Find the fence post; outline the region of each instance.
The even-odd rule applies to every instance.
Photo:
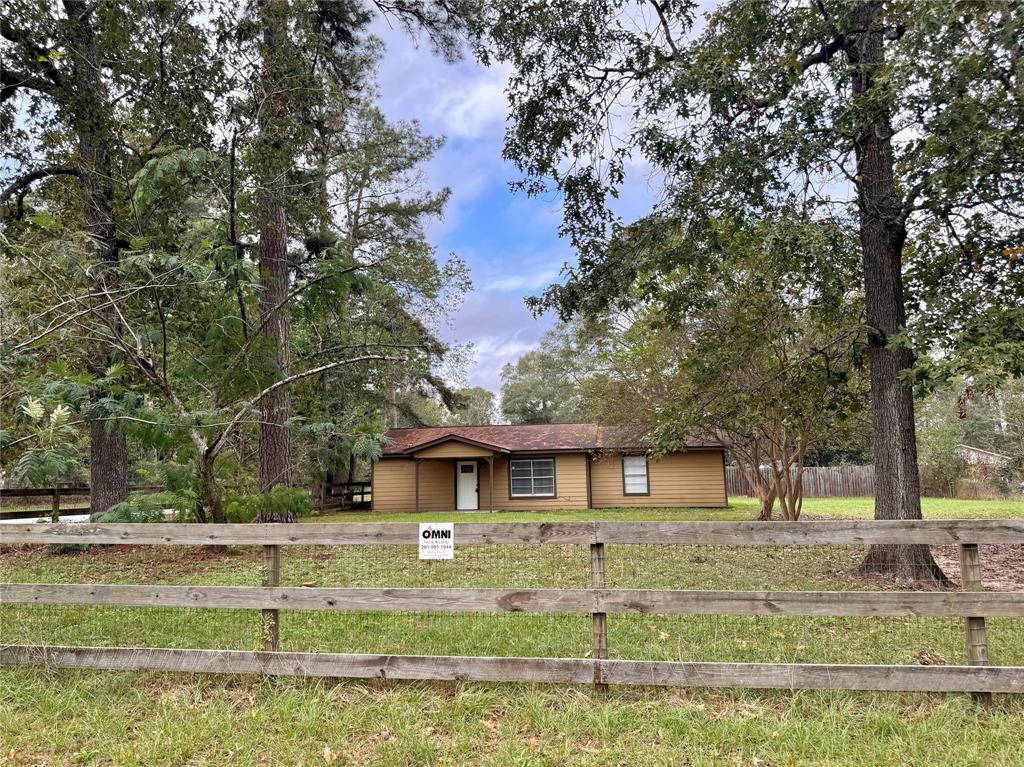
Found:
[[[599,692],[607,692],[608,686],[603,680],[603,674],[599,661],[607,659],[608,655],[607,628],[607,614],[603,612],[592,612],[592,655],[594,662],[594,681],[596,688]],[[605,556],[604,543],[600,542],[590,544],[591,556],[591,588],[596,589],[605,589]]]
[[[262,609],[261,614],[261,635],[263,651],[277,651],[279,647],[280,619],[280,611],[276,609]],[[264,545],[263,549],[264,559],[264,577],[263,586],[268,587],[275,587],[280,585],[280,545]]]
[[[968,665],[977,666],[989,665],[986,622],[984,617],[972,617],[965,618],[965,629],[966,651]],[[962,591],[983,591],[982,570],[978,544],[965,543],[960,545],[960,555]],[[992,697],[990,692],[971,692],[973,699],[986,704],[991,703]]]
[[[55,486],[52,490],[52,499],[51,522],[55,523],[59,522],[60,514],[60,489]]]

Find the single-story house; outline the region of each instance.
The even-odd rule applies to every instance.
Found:
[[[955,449],[957,454],[969,465],[979,465],[998,466],[1010,462],[1010,457],[1006,455],[964,444],[958,444]]]
[[[610,430],[595,424],[554,424],[550,425],[499,425],[390,429],[381,459],[374,464],[372,478],[372,508],[377,511],[524,510],[658,506],[720,507],[727,506],[724,448],[720,443],[694,438],[684,451],[670,453],[656,460],[643,449],[616,445]]]

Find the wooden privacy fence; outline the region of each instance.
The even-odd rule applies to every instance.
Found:
[[[810,498],[829,497],[874,496],[874,466],[847,465],[845,466],[821,466],[805,467],[802,477],[804,496]],[[750,496],[754,494],[747,479],[737,466],[727,466],[726,471],[726,479],[727,491],[730,496]],[[770,477],[772,469],[762,467],[761,472],[765,477]]]
[[[967,692],[983,697],[993,692],[1024,692],[1024,666],[989,666],[985,617],[1024,618],[1024,592],[982,592],[979,544],[1024,544],[1024,520],[955,520],[893,521],[839,520],[772,523],[672,522],[460,523],[454,525],[456,555],[462,545],[574,545],[590,547],[590,589],[418,588],[292,588],[279,586],[282,545],[408,545],[418,543],[418,524],[199,525],[195,524],[65,525],[9,525],[0,531],[0,544],[22,544],[263,545],[264,583],[263,587],[0,583],[0,602],[7,604],[236,608],[261,610],[261,651],[22,645],[0,646],[0,665],[47,664],[65,668],[130,669],[396,679],[510,681],[722,687],[887,690]],[[847,664],[686,662],[608,659],[608,621],[625,613],[694,615],[950,617],[964,619],[967,665],[924,666]],[[605,547],[620,544],[703,545],[861,545],[894,543],[960,546],[963,590],[956,592],[862,592],[721,591],[605,588]],[[281,610],[582,613],[591,615],[592,649],[590,658],[551,658],[351,654],[278,651]]]

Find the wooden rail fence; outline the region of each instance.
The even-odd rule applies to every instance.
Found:
[[[89,486],[64,486],[62,487],[36,488],[13,487],[0,489],[0,519],[31,519],[48,516],[52,522],[59,522],[61,514],[80,514],[89,512],[89,500],[91,493]],[[18,504],[10,504],[11,499],[38,499],[50,498],[50,510],[21,508]],[[145,485],[131,488],[131,492],[141,492],[146,493],[159,492],[165,489],[162,485]],[[62,505],[62,498],[70,498],[85,499],[72,506]]]
[[[369,509],[371,505],[372,491],[372,486],[370,482],[349,482],[333,484],[327,487],[322,486],[318,504],[321,511],[334,510]]]
[[[1024,618],[1024,592],[983,592],[979,544],[1024,544],[1024,520],[947,520],[903,521],[838,520],[776,523],[670,522],[456,523],[455,546],[545,544],[589,546],[590,589],[422,588],[295,588],[279,586],[282,545],[415,545],[420,527],[415,524],[199,525],[191,524],[65,525],[9,525],[0,531],[0,544],[77,543],[167,545],[262,545],[264,553],[264,586],[200,586],[0,583],[0,604],[18,604],[227,608],[261,610],[261,651],[23,645],[0,646],[0,665],[46,664],[63,668],[127,669],[396,679],[512,681],[721,687],[886,690],[968,692],[984,700],[992,693],[1024,693],[1024,666],[989,666],[986,617]],[[966,664],[941,666],[650,661],[608,659],[609,616],[628,613],[773,616],[950,617],[964,620]],[[894,543],[960,546],[962,591],[862,592],[721,591],[605,588],[605,546],[636,543],[672,545],[855,545]],[[546,658],[346,654],[279,651],[279,618],[281,609],[332,611],[526,612],[591,614],[592,650],[590,658]]]

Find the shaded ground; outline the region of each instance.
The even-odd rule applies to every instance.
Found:
[[[1024,546],[1014,545],[980,545],[979,550],[982,567],[982,580],[986,590],[999,591],[1024,591]],[[959,547],[955,546],[932,547],[933,556],[948,577],[959,584],[960,574]]]

